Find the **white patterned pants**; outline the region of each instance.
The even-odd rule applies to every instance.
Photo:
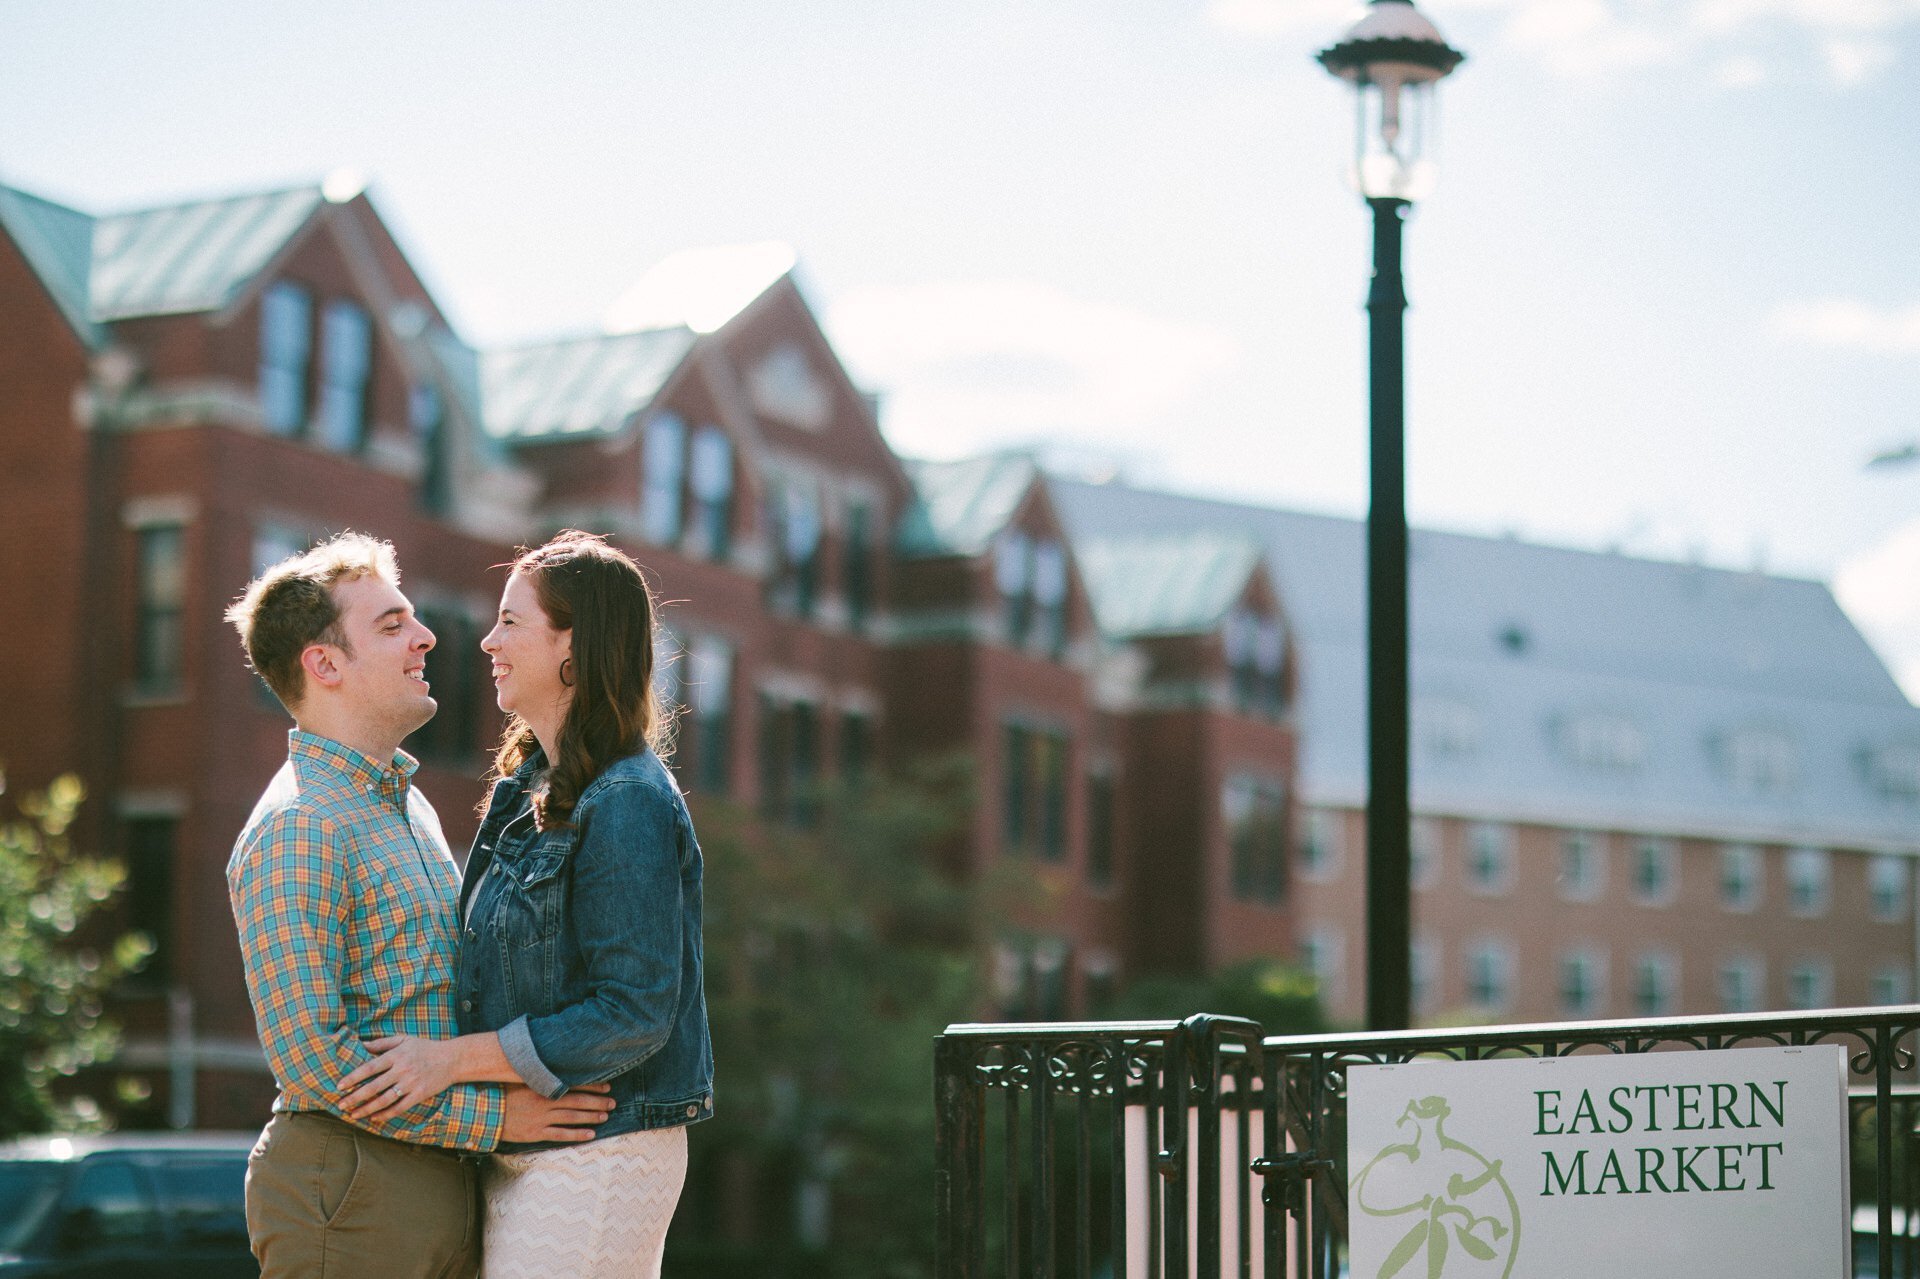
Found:
[[[483,1175],[486,1205],[483,1276],[492,1279],[658,1279],[666,1235],[685,1180],[687,1160],[686,1128],[682,1126],[626,1134],[550,1150],[492,1156]]]

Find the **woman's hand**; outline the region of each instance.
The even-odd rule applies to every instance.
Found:
[[[374,1120],[395,1115],[429,1099],[462,1079],[460,1041],[423,1039],[403,1034],[369,1039],[366,1044],[376,1055],[342,1080],[342,1111],[347,1118],[361,1121]]]

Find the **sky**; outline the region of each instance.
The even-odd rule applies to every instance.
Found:
[[[850,0],[578,0],[176,1],[0,0],[0,38],[14,54],[0,85],[0,180],[96,213],[294,183],[354,169],[465,337],[481,346],[591,329],[650,264],[689,246],[779,240],[795,246],[803,285],[855,378],[882,395],[884,430],[902,453],[935,457],[1035,446],[1075,472],[1356,517],[1365,511],[1367,211],[1344,181],[1354,125],[1349,93],[1311,60],[1358,12],[1339,0],[959,0],[923,5]],[[1826,579],[1915,695],[1920,695],[1920,462],[1868,468],[1870,457],[1920,439],[1920,0],[1424,0],[1420,8],[1469,59],[1440,89],[1439,184],[1407,226],[1409,514],[1416,524]]]

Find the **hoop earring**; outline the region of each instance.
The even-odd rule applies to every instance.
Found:
[[[574,686],[571,667],[571,657],[563,659],[559,671],[559,679],[563,686],[570,688]]]

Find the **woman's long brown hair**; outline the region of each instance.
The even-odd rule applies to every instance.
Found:
[[[538,548],[522,553],[509,568],[532,583],[539,604],[553,628],[572,632],[570,667],[573,695],[556,740],[557,755],[534,788],[532,803],[542,829],[568,826],[581,793],[609,764],[646,746],[664,749],[662,716],[653,684],[655,606],[638,563],[600,536],[568,529]],[[495,777],[509,777],[539,748],[538,740],[521,716],[510,716],[494,761]]]

